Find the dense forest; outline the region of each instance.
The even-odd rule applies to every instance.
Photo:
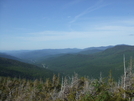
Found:
[[[71,75],[75,72],[82,76],[86,75],[87,76],[95,78],[98,78],[101,71],[103,77],[107,76],[110,70],[112,70],[113,77],[114,77],[117,81],[119,76],[120,77],[123,73],[123,54],[127,55],[126,56],[126,63],[128,67],[131,55],[133,58],[134,56],[134,46],[122,45],[116,45],[118,46],[108,48],[108,49],[95,53],[91,54],[93,53],[88,54],[90,53],[87,54],[87,50],[85,55],[85,51],[75,54],[66,54],[58,57],[48,58],[50,59],[45,59],[41,61],[37,62],[37,64],[46,64],[50,70],[55,70],[62,73],[67,74],[71,74]],[[88,50],[88,52],[90,51],[91,53],[91,50]],[[92,51],[94,51],[93,49]]]

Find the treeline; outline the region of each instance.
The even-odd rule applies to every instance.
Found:
[[[45,82],[40,79],[41,80],[34,80],[34,81],[23,79],[14,78],[6,77],[0,77],[0,100],[3,101],[133,101],[134,93],[134,74],[130,72],[125,72],[129,74],[125,75],[127,76],[123,75],[122,78],[117,82],[113,80],[111,72],[110,72],[108,77],[104,78],[101,77],[101,73],[99,79],[91,79],[88,77],[79,77],[75,72],[74,76],[70,77],[65,77],[60,80],[60,76],[58,76],[54,75],[52,79],[47,79]],[[123,78],[126,77],[126,79]]]

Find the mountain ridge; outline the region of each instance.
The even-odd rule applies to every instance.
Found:
[[[74,48],[57,49],[48,49],[32,50],[27,51],[29,50],[21,50],[15,51],[17,50],[13,51],[5,51],[4,53],[8,54],[15,57],[19,58],[23,60],[27,60],[24,62],[28,61],[30,63],[34,62],[32,61],[37,61],[43,59],[43,58],[46,59],[51,57],[60,56],[66,54],[80,54],[78,53],[83,54],[91,54],[99,52],[106,49],[110,47],[113,47],[111,46],[103,46],[99,47],[90,47],[82,49]]]
[[[71,73],[76,72],[81,75],[87,75],[91,77],[91,76],[95,77],[99,77],[100,72],[103,72],[103,75],[106,76],[107,76],[109,71],[112,70],[113,72],[114,77],[116,78],[122,74],[123,74],[123,54],[127,55],[126,56],[126,63],[127,65],[131,56],[134,57],[134,46],[124,45],[126,46],[120,45],[113,47],[97,53],[85,55],[86,54],[69,54],[59,57],[51,58],[47,60],[41,61],[44,62],[47,66],[48,64],[49,69],[54,70],[56,70],[60,72],[64,72],[68,74],[73,74]]]

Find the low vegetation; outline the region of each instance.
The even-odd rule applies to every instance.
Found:
[[[112,77],[112,73],[110,72],[108,77],[104,78],[101,77],[101,72],[100,74],[100,78],[98,79],[92,79],[88,77],[79,77],[78,74],[74,73],[74,76],[71,77],[67,76],[61,79],[61,82],[60,80],[60,76],[58,75],[59,76],[54,75],[52,79],[53,80],[48,79],[47,78],[45,82],[40,79],[41,80],[33,80],[35,81],[30,80],[14,78],[6,77],[0,77],[0,100],[3,101],[133,101],[134,93],[134,74],[132,71],[132,65],[130,62],[130,67],[127,69],[126,69],[124,64],[124,74],[118,82],[114,81],[114,80]]]

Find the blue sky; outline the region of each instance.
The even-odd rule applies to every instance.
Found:
[[[0,50],[19,50],[24,49],[22,50],[29,49],[27,50],[36,49],[50,49],[65,48],[85,48],[95,46],[95,47],[100,46],[104,46],[121,44],[125,44],[134,45],[134,0],[0,0]]]

